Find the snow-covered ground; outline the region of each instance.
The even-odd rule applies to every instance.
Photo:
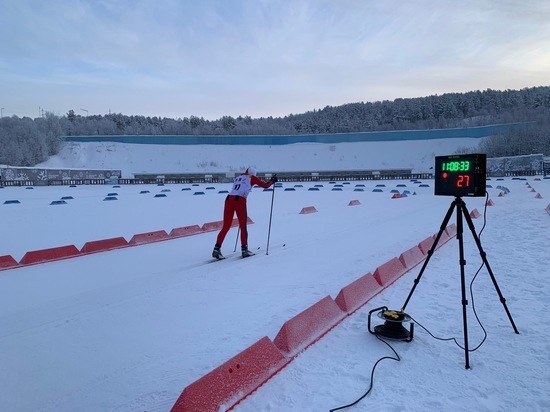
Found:
[[[341,191],[333,191],[334,184],[325,181],[318,192],[307,191],[312,182],[285,192],[297,183],[286,183],[273,194],[256,188],[249,197],[249,240],[251,248],[261,248],[254,258],[207,264],[215,239],[213,232],[26,267],[0,271],[0,401],[2,411],[169,411],[185,387],[266,335],[273,340],[285,322],[328,295],[334,298],[340,289],[437,232],[453,198],[433,196],[433,181],[427,188],[408,181],[373,181],[345,183]],[[495,205],[487,208],[487,222],[480,239],[520,335],[515,334],[486,270],[482,269],[473,285],[473,298],[468,296],[469,343],[472,350],[484,337],[472,311],[474,306],[488,335],[483,345],[470,355],[470,369],[464,369],[464,352],[452,342],[435,340],[419,324],[438,337],[463,339],[458,242],[453,239],[435,252],[406,310],[418,322],[413,342],[391,342],[402,361],[383,360],[375,370],[373,392],[349,411],[545,411],[550,409],[550,374],[547,357],[550,334],[546,327],[549,310],[550,215],[544,210],[550,200],[550,180],[490,180],[488,192]],[[71,244],[81,249],[85,242],[158,230],[164,230],[221,220],[225,184],[151,186],[7,187],[0,190],[1,227],[0,254],[20,260],[27,251]],[[326,411],[354,401],[367,390],[375,361],[394,353],[367,330],[368,311],[377,307],[401,308],[419,272],[418,266],[346,319],[235,408],[236,411]],[[133,171],[170,170],[176,159],[201,171],[197,148],[174,153],[174,147],[161,148],[117,146],[115,151],[84,147],[69,149],[77,153],[87,152],[89,163],[64,157],[51,160],[56,167],[105,167]],[[315,149],[302,159],[316,159],[320,153],[342,153],[347,144],[331,149],[322,145],[284,146],[266,155],[257,147],[211,148],[212,158],[229,159],[223,166],[237,169],[253,163],[262,171],[318,168],[321,163],[291,160],[303,146]],[[429,148],[394,142],[387,150],[364,145],[344,157],[345,169],[391,167],[427,169],[435,154],[453,154]],[[464,236],[467,285],[481,264],[481,257],[467,228]],[[231,229],[221,250],[230,255],[235,247],[236,229]],[[484,211],[484,198],[464,198],[469,210]],[[373,166],[360,166],[351,159],[373,155]],[[416,193],[405,198],[391,199],[392,188]],[[272,199],[273,209],[269,255],[265,254]],[[506,186],[511,192],[499,198],[496,185]],[[49,205],[64,196],[74,197],[63,205]],[[300,214],[302,207],[314,206],[318,213]],[[117,192],[117,201],[102,200],[111,192]],[[386,184],[381,193],[371,192],[376,184]],[[474,220],[478,233],[483,225],[483,217]],[[166,198],[153,197],[167,188]],[[538,200],[526,183],[544,198]],[[350,200],[360,200],[360,205],[348,206]],[[364,191],[355,191],[357,184],[365,184]],[[3,204],[17,198],[21,204]]]
[[[184,146],[172,145],[131,145],[111,142],[77,143],[66,143],[58,155],[52,157],[41,166],[56,168],[122,169],[123,177],[132,178],[134,173],[195,172],[240,172],[253,163],[261,171],[297,171],[382,169],[403,168],[411,168],[415,172],[427,172],[433,166],[433,156],[454,154],[460,148],[476,148],[481,139],[469,138],[437,139],[430,140],[332,144],[306,143],[287,145],[259,146],[209,145]]]

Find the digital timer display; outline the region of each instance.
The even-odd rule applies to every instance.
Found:
[[[470,165],[471,162],[468,160],[462,160],[460,161],[456,161],[442,162],[441,166],[441,170],[444,171],[454,172],[461,171],[469,171],[471,166]]]
[[[441,156],[435,158],[435,195],[441,195],[461,197],[462,196],[485,196],[486,182],[486,154],[469,154],[467,155]]]

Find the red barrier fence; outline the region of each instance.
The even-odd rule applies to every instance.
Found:
[[[170,412],[217,412],[230,409],[264,383],[286,365],[290,360],[285,358],[268,337],[264,337],[254,344],[198,380],[186,387],[172,408]]]
[[[315,342],[320,338],[346,316],[346,313],[342,311],[331,297],[328,296],[289,320],[285,322],[283,326],[273,341],[276,347],[286,356],[291,357]]]
[[[203,232],[203,231],[199,225],[190,225],[192,226],[188,226],[177,228],[175,228],[170,231],[169,236],[173,238],[178,237],[183,237],[192,235],[197,234]]]
[[[27,252],[19,264],[10,256],[0,256],[0,269],[8,269],[22,266],[23,265],[39,263],[71,257],[84,254],[100,252],[129,246],[133,246],[197,234],[206,232],[200,226],[196,225],[186,226],[187,227],[173,228],[169,235],[165,230],[154,231],[142,233],[134,235],[128,243],[123,237],[118,237],[86,242],[79,252],[74,246],[65,246]],[[204,226],[209,226],[211,231],[221,227],[222,222],[206,223]],[[238,226],[238,219],[234,218],[232,223],[232,227]],[[252,224],[254,223],[250,217],[247,217],[247,224]]]
[[[165,230],[161,230],[157,231],[147,232],[143,233],[134,235],[131,239],[129,243],[131,245],[136,245],[155,242],[169,239],[169,236]]]
[[[221,221],[216,221],[212,222],[208,222],[202,225],[201,229],[203,232],[218,231],[222,228],[223,224],[223,222]],[[233,227],[234,223],[234,221],[232,224]]]
[[[317,212],[316,208],[314,206],[310,206],[308,207],[304,207],[300,212],[300,214],[304,214],[315,213]]]
[[[73,245],[64,246],[51,248],[27,252],[23,257],[19,263],[25,265],[49,261],[62,259],[72,257],[80,255],[80,251]]]
[[[84,245],[81,249],[81,253],[93,253],[97,252],[110,250],[118,248],[125,247],[129,245],[125,238],[121,237],[116,237],[114,238],[106,239],[88,242],[84,244]]]
[[[3,255],[5,256],[0,256],[0,268],[5,268],[14,267],[18,265],[18,262],[10,255]]]
[[[382,290],[381,286],[373,276],[372,273],[368,273],[341,289],[336,298],[335,301],[341,310],[349,314],[354,312]]]
[[[389,261],[378,267],[375,271],[373,276],[377,280],[380,285],[384,286],[388,286],[396,280],[405,273],[407,269],[405,267],[398,258],[394,258]]]
[[[470,213],[470,217],[474,219],[477,218],[479,218],[481,216],[478,210],[477,209],[473,209]]]
[[[457,233],[457,228],[456,224],[452,223],[454,224],[449,225],[445,230],[450,238],[455,237]]]
[[[417,265],[427,257],[422,251],[418,245],[413,247],[402,253],[399,257],[400,262],[402,263],[405,268],[410,269]]]
[[[433,245],[434,241],[434,240],[433,236],[425,239],[418,244],[419,247],[423,254],[424,253],[426,255]]]

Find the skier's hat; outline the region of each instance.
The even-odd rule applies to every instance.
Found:
[[[256,175],[256,168],[251,166],[246,169],[245,174],[250,175]]]

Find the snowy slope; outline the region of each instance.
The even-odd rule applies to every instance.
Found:
[[[454,154],[460,148],[476,148],[481,140],[471,138],[412,141],[327,144],[305,143],[289,145],[261,146],[199,145],[195,146],[129,145],[109,142],[101,143],[65,143],[60,153],[41,165],[54,168],[74,168],[121,169],[124,177],[132,178],[134,173],[199,172],[236,172],[244,170],[248,165],[256,165],[259,171],[299,171],[410,168],[417,172],[429,171],[433,165],[433,156]]]

